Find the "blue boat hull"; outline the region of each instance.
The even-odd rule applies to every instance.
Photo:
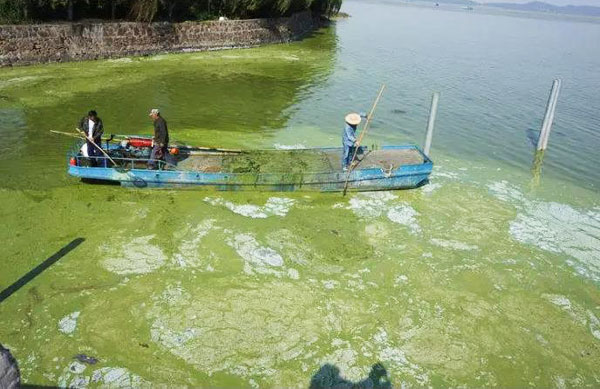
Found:
[[[386,171],[381,168],[356,169],[351,172],[349,178],[347,173],[341,171],[297,174],[281,173],[216,173],[188,170],[159,170],[133,169],[127,170],[103,167],[69,166],[68,173],[73,176],[85,179],[118,182],[125,187],[148,188],[203,188],[224,191],[313,191],[328,192],[343,191],[348,177],[348,190],[355,191],[368,191],[406,189],[416,188],[427,183],[434,163],[415,146],[385,146],[382,150],[416,150],[423,155],[423,163],[402,165],[392,170]]]

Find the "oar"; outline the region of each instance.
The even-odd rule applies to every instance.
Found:
[[[350,166],[348,170],[343,192],[343,196],[345,196],[347,191],[350,175],[354,169],[354,164],[353,164],[362,141],[367,132],[376,107],[380,99],[385,88],[385,84],[382,84],[381,88],[367,117],[367,119],[360,134],[357,144],[354,151]]]
[[[201,151],[214,152],[233,153],[240,154],[238,153],[243,153],[243,150],[239,149],[234,149],[220,148],[212,147],[196,146],[180,145],[176,145],[174,146],[183,147],[188,149],[191,151]]]
[[[115,167],[117,167],[118,166],[116,162],[100,147],[90,138],[88,138],[82,130],[78,128],[75,129],[83,136],[99,150],[103,153],[105,157],[109,159],[114,166]]]
[[[60,131],[50,130],[51,133],[59,134],[64,135],[81,139],[85,139],[80,135],[74,134]]]
[[[174,145],[178,147],[185,147],[188,151],[190,155],[222,155],[239,154],[243,152],[242,150],[201,147]],[[49,130],[52,133],[63,135],[78,139],[86,140],[87,138],[85,136],[76,134],[53,130]],[[107,140],[116,139],[111,133],[111,138],[104,139]],[[175,167],[176,166],[167,162],[163,162],[167,165]],[[124,140],[128,138],[123,138]]]
[[[214,151],[234,153],[241,153],[244,151],[240,149],[233,149],[223,148],[208,146],[195,146],[183,144],[179,144],[175,142],[175,143],[170,144],[170,147],[176,147],[189,149],[191,151]],[[111,134],[112,137],[117,140],[130,140],[131,138],[135,138],[152,139],[146,136],[140,135],[139,136],[133,135],[127,135]]]
[[[240,149],[231,149],[214,147],[206,146],[199,146],[183,145],[175,143],[170,145],[173,146],[189,149],[191,151],[210,151],[230,153],[241,153],[244,151]],[[111,134],[111,137],[104,140],[128,140],[132,138],[136,138],[136,135],[131,136]],[[60,131],[51,130],[50,132],[63,135],[80,138],[82,137],[74,134]],[[139,136],[141,138],[145,138],[147,137]]]
[[[50,130],[51,133],[53,133],[67,136],[84,140],[87,139],[85,136],[76,134],[59,131],[54,130]]]

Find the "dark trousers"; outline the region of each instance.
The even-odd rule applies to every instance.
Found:
[[[103,165],[102,160],[103,155],[100,150],[97,149],[91,142],[87,141],[87,147],[90,165],[92,167],[102,166]]]
[[[164,156],[166,155],[167,147],[158,145],[155,144],[152,149],[150,157],[150,159],[148,162],[148,169],[156,169],[159,164],[159,160],[164,160]]]
[[[344,145],[343,149],[342,168],[347,168],[350,164],[355,151],[355,147],[354,146],[350,146]]]
[[[364,150],[362,146],[359,146],[357,151],[357,147],[353,146],[351,146],[343,145],[343,147],[342,168],[350,167],[349,166],[356,151],[356,158],[354,162],[359,161],[359,157],[363,154]]]

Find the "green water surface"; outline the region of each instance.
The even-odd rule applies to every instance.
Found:
[[[164,386],[308,387],[311,382],[363,381],[378,362],[386,369],[380,383],[411,387],[486,386],[596,387],[600,382],[600,203],[597,161],[587,151],[600,147],[594,133],[600,96],[596,87],[568,88],[596,80],[600,59],[581,42],[567,47],[573,61],[567,66],[565,57],[542,72],[533,67],[560,43],[552,41],[542,50],[533,31],[563,27],[575,34],[599,36],[599,25],[443,11],[350,1],[344,9],[352,15],[300,42],[252,49],[170,55],[5,69],[0,70],[0,240],[1,246],[0,291],[8,287],[62,248],[71,250],[0,303],[0,343],[11,349],[19,362],[24,382],[33,385],[133,387]],[[109,133],[150,134],[149,108],[159,107],[168,121],[172,139],[197,145],[250,148],[338,146],[344,112],[367,110],[381,82],[389,84],[368,142],[388,145],[421,141],[431,91],[440,89],[442,96],[432,156],[436,164],[430,184],[418,190],[354,194],[276,193],[222,193],[206,191],[139,190],[83,183],[66,175],[66,154],[72,139],[48,133],[51,129],[70,131],[87,109],[97,109]],[[565,86],[550,147],[539,180],[530,172],[533,156],[527,133],[539,125],[552,76],[563,76]],[[89,365],[73,358],[79,353],[98,359]],[[489,38],[499,43],[485,52],[478,50]],[[581,145],[582,153],[572,157],[571,141]],[[520,28],[522,47],[510,46]]]

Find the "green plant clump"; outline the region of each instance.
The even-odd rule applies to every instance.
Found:
[[[259,151],[247,152],[239,155],[224,157],[223,164],[225,170],[234,173],[280,173],[284,172],[291,173],[308,173],[323,172],[332,170],[326,156],[321,153],[317,152],[281,151],[268,150],[264,151]]]

